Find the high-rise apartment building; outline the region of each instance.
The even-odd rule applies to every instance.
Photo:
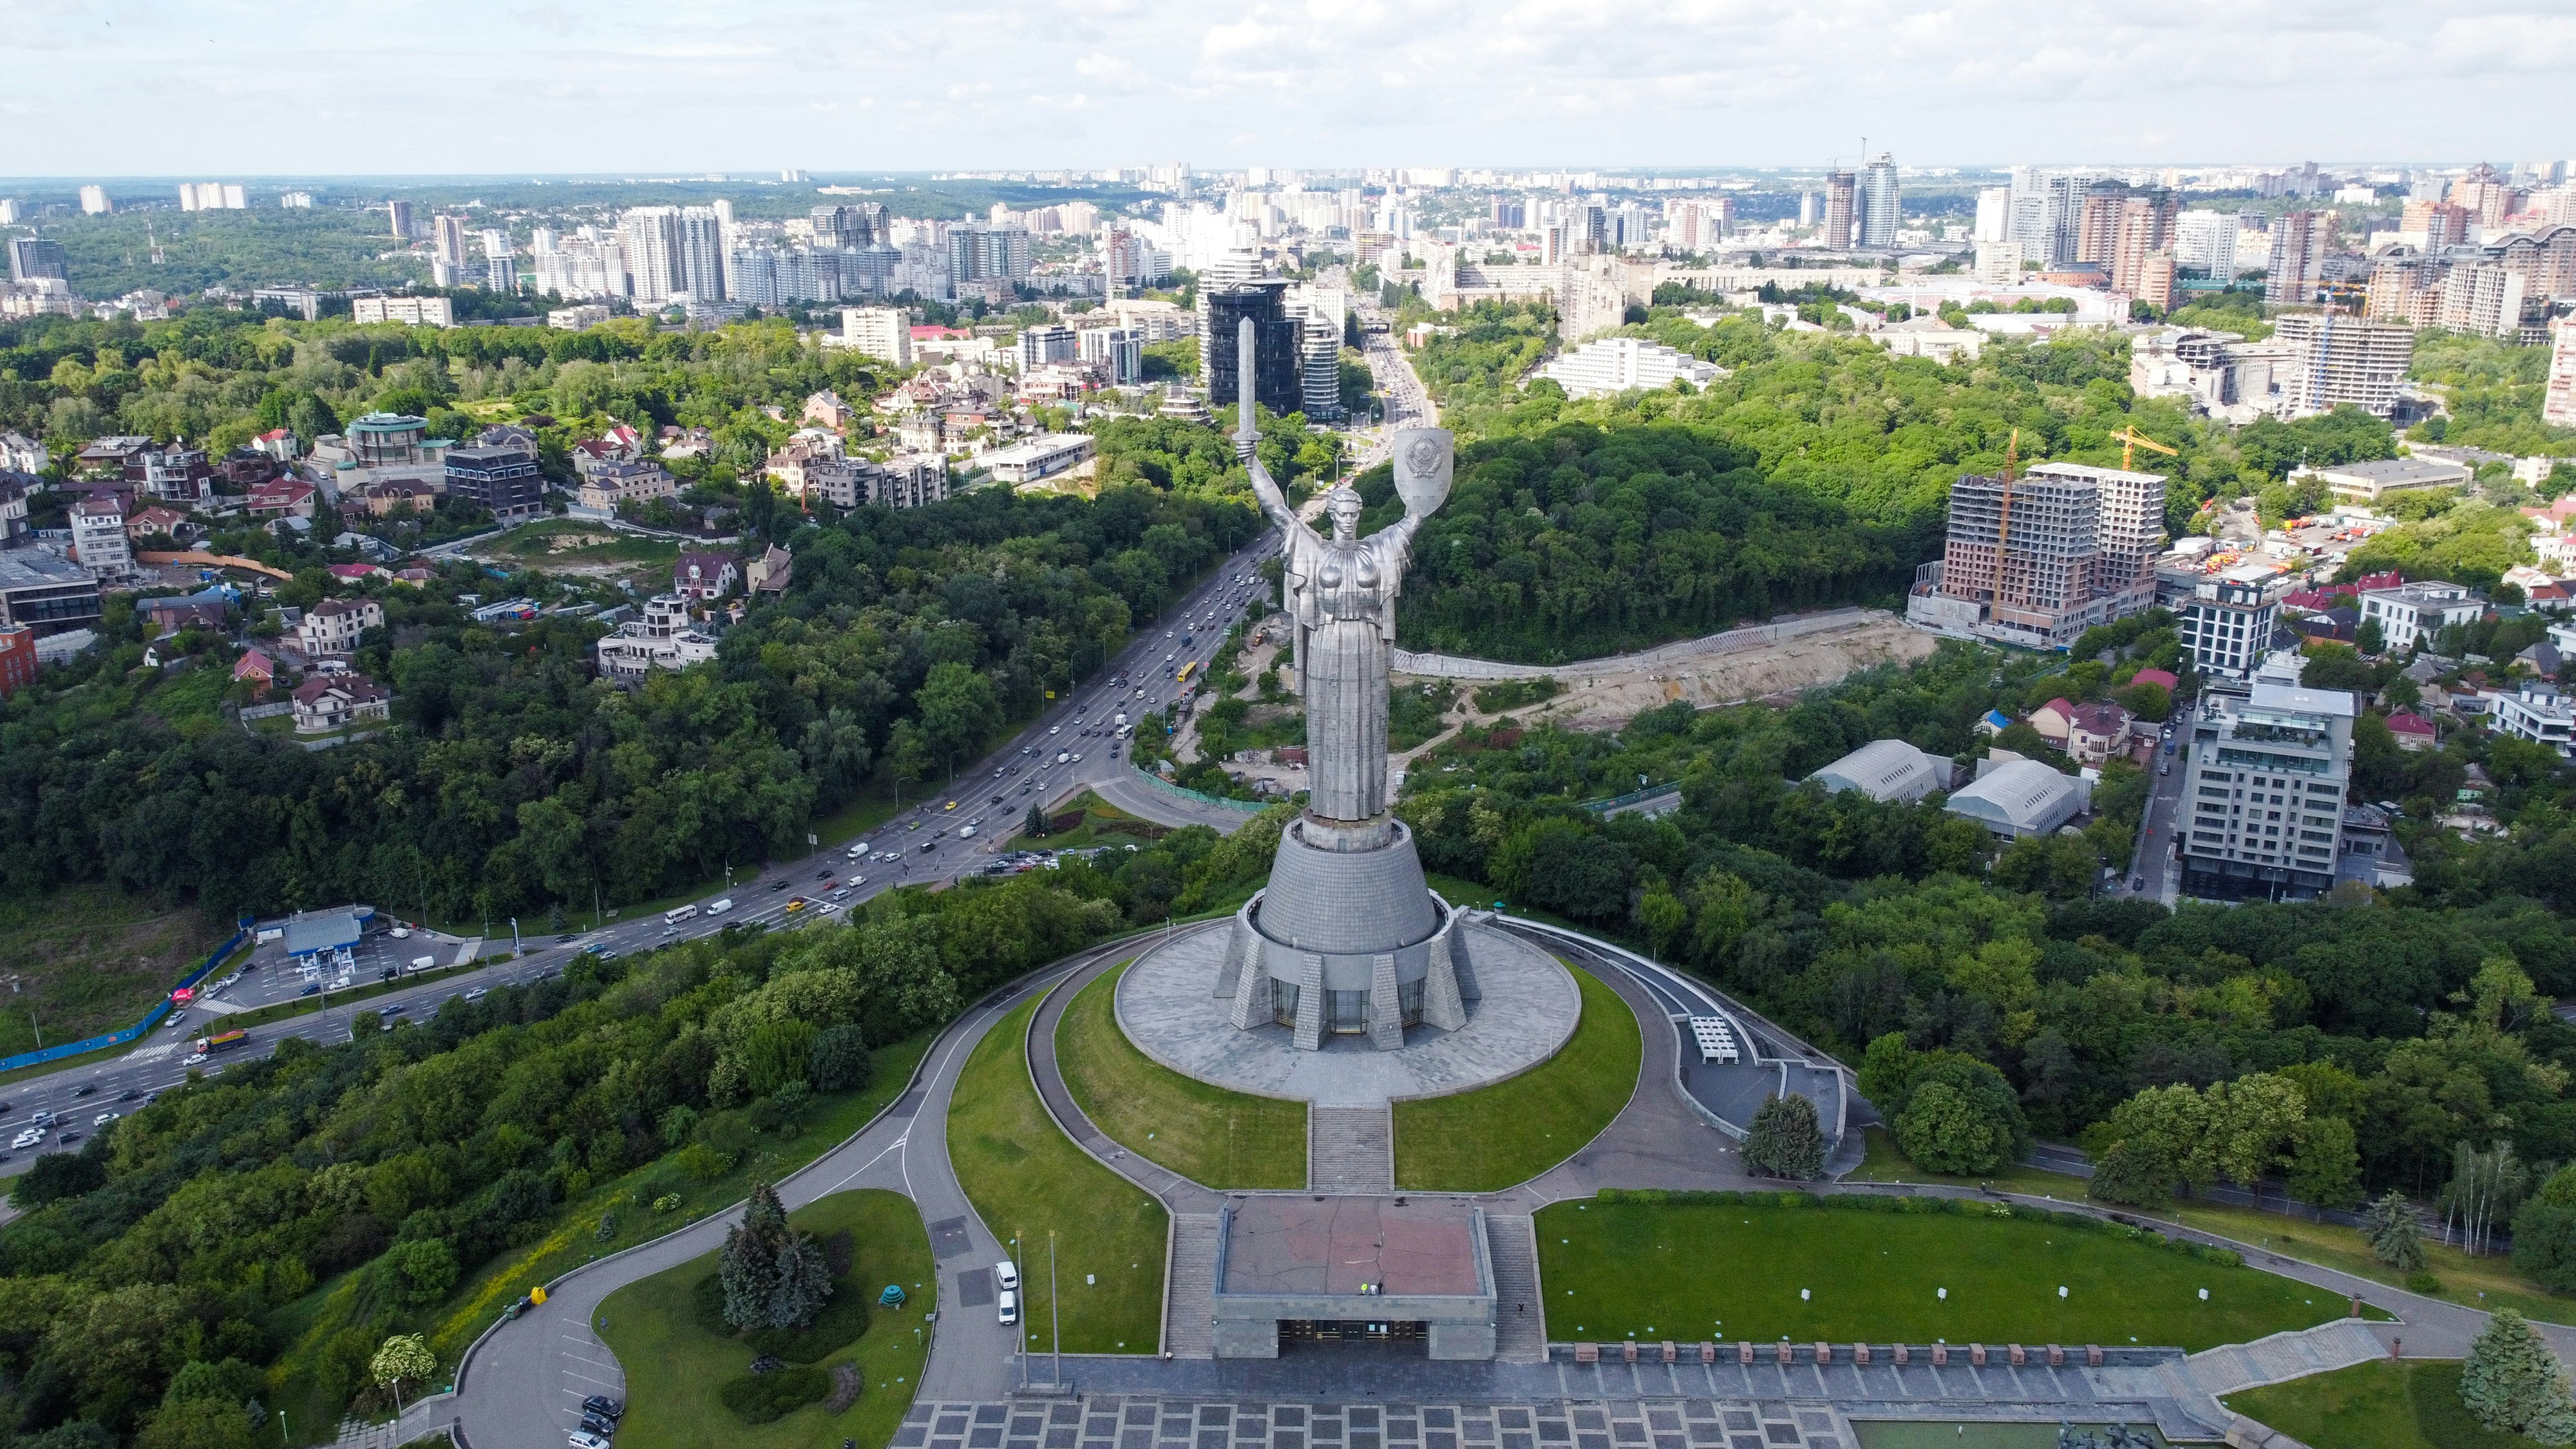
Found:
[[[2543,421],[2553,426],[2576,427],[2576,317],[2560,316],[2551,323],[2552,355],[2545,382],[2542,412]]]
[[[631,208],[620,216],[619,229],[634,300],[657,307],[685,288],[679,279],[680,217],[678,208],[663,206]]]
[[[113,206],[102,185],[90,184],[80,187],[79,200],[82,212],[86,215],[112,214]]]
[[[2013,191],[2012,187],[1990,187],[1979,190],[1972,239],[1979,243],[2008,242],[2012,238]]]
[[[2265,300],[2273,304],[2300,305],[2314,301],[2323,261],[2332,234],[2326,214],[2307,210],[2292,210],[2281,215],[2272,226]]]
[[[1073,330],[1061,324],[1026,327],[1020,333],[1017,348],[1018,367],[1024,377],[1047,365],[1074,362],[1079,357],[1078,339]]]
[[[11,239],[8,244],[10,277],[12,281],[23,282],[42,280],[68,281],[65,253],[60,244],[51,240],[30,237]]]
[[[979,286],[1012,287],[1027,281],[1032,263],[1030,234],[1023,226],[994,226],[987,223],[963,223],[950,226],[947,236],[951,283],[961,294]]]
[[[408,241],[416,235],[413,204],[406,200],[395,199],[387,202],[388,218],[388,234],[394,238]]]
[[[466,260],[468,242],[463,218],[452,214],[440,214],[434,218],[432,238],[434,259],[450,266],[460,265]]]
[[[724,211],[718,207],[682,207],[677,220],[677,249],[674,254],[676,291],[686,292],[694,302],[723,301],[729,296],[725,275],[726,247]]]
[[[2349,786],[2355,702],[2350,692],[2308,689],[2277,676],[2269,666],[2260,670],[2245,696],[2212,690],[2197,718],[2182,802],[2190,817],[2179,826],[2183,894],[2201,899],[2312,899],[2333,889],[2341,849],[2343,800]]]
[[[909,314],[900,308],[846,307],[840,310],[842,344],[864,355],[885,361],[898,368],[909,368],[913,363]]]
[[[2197,210],[2182,212],[2175,220],[2174,256],[2179,267],[2195,270],[2213,281],[2231,282],[2238,271],[2237,252],[2240,230],[2238,217],[2232,212]]]
[[[2452,184],[2447,200],[2463,209],[2476,224],[2483,228],[2499,228],[2513,209],[2515,190],[2508,180],[2500,175],[2489,164],[2479,163],[2467,176]]]
[[[1079,358],[1085,364],[1099,367],[1111,386],[1136,386],[1142,383],[1142,337],[1138,332],[1124,327],[1094,327],[1081,332],[1078,338]]]
[[[1830,249],[1848,249],[1855,244],[1857,220],[1857,190],[1855,173],[1846,169],[1836,169],[1827,173],[1823,244]]]
[[[1900,201],[1896,166],[1890,153],[1883,151],[1868,163],[1861,184],[1859,230],[1859,245],[1875,248],[1893,247],[1900,213]]]
[[[1276,280],[1238,284],[1205,293],[1207,324],[1203,370],[1210,398],[1230,404],[1237,397],[1240,384],[1239,323],[1247,317],[1254,321],[1256,342],[1253,379],[1254,398],[1259,405],[1281,415],[1302,410],[1304,399],[1299,377],[1303,330],[1298,320],[1287,316],[1284,303],[1287,284]]]
[[[851,206],[836,205],[812,208],[810,217],[816,246],[844,249],[865,248],[885,239],[879,221],[883,208],[873,205]]]
[[[2340,404],[2350,403],[2383,418],[2393,413],[2399,387],[2411,362],[2414,332],[2407,326],[2328,313],[2292,313],[2276,318],[2273,341],[2293,348],[2293,361],[2285,381],[2286,411],[2292,418],[2326,412]]]
[[[1951,492],[1944,557],[1920,568],[1907,608],[1910,621],[1946,633],[2038,648],[2064,648],[2089,627],[2142,611],[2154,602],[2153,559],[2163,542],[2165,476],[2069,463],[2043,463],[2017,477],[1972,475],[1958,480]]]
[[[2399,241],[2429,251],[2467,243],[2472,216],[2465,207],[2438,200],[2410,200],[2403,206],[2398,233]]]

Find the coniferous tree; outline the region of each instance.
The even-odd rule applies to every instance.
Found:
[[[2426,1261],[2419,1231],[2410,1207],[2399,1193],[2392,1190],[2369,1206],[2364,1215],[2363,1231],[2375,1256],[2384,1263],[2405,1274],[2423,1271]]]
[[[1822,1175],[1825,1158],[1825,1142],[1813,1104],[1804,1096],[1768,1097],[1756,1111],[1740,1151],[1748,1168],[1763,1176],[1809,1180]]]
[[[797,1328],[809,1323],[829,1297],[833,1287],[820,1250],[810,1235],[796,1231],[788,1222],[785,1210],[772,1184],[755,1183],[743,1223],[730,1230],[721,1253],[719,1275],[723,1290],[725,1320],[737,1329]]]
[[[2500,1309],[2474,1343],[2462,1371],[2460,1394],[2465,1405],[2488,1428],[2523,1434],[2542,1444],[2561,1445],[2576,1443],[2576,1403],[2566,1371],[2534,1328],[2516,1310]]]

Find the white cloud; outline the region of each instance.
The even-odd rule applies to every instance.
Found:
[[[1760,0],[1263,0],[953,0],[929,7],[904,0],[639,0],[605,11],[554,0],[137,0],[108,12],[74,0],[14,0],[0,53],[11,74],[16,166],[83,175],[513,170],[534,149],[568,170],[738,169],[792,149],[813,169],[1104,165],[1183,155],[1198,164],[1809,164],[1883,145],[1905,162],[2455,159],[2576,154],[2562,78],[2576,62],[2576,17],[2562,0],[2174,0],[2153,7],[2101,0],[1820,0],[1800,7]],[[918,122],[818,137],[789,129],[860,79]],[[296,37],[293,67],[313,84],[279,92],[276,35]],[[277,124],[280,104],[330,124]],[[472,77],[473,106],[458,106],[457,77]]]

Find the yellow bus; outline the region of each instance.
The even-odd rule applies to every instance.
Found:
[[[1189,661],[1182,664],[1176,676],[1176,684],[1186,684],[1197,666],[1197,661]]]

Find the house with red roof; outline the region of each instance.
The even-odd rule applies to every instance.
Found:
[[[2436,728],[2432,722],[2413,713],[2400,711],[2387,716],[2385,723],[2400,747],[2411,752],[2418,752],[2434,748],[2438,742]]]
[[[2179,681],[2172,673],[2151,667],[2138,670],[2133,677],[2131,682],[2137,684],[2153,683],[2165,689],[2170,693],[2177,689]]]
[[[280,478],[258,485],[251,490],[246,505],[249,514],[256,518],[296,517],[310,519],[314,514],[318,492],[314,485],[288,478]]]
[[[2098,766],[2126,743],[2130,732],[2131,716],[2127,710],[2113,703],[2072,704],[2061,696],[2034,710],[2027,721],[2035,731],[2080,764]]]
[[[272,659],[261,649],[253,647],[248,649],[237,659],[232,672],[233,681],[250,683],[254,700],[263,700],[274,682],[276,667]]]

